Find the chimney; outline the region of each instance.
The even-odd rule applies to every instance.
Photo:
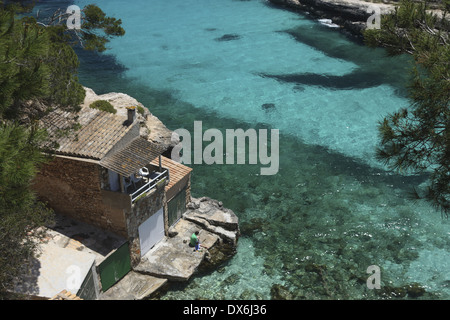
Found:
[[[130,107],[126,107],[127,111],[127,121],[128,125],[129,125],[133,124],[135,119],[136,119],[136,107],[134,106],[128,106]]]

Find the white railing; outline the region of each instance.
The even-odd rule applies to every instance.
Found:
[[[152,189],[156,187],[157,183],[168,176],[168,171],[166,170],[162,172],[156,172],[157,176],[154,177],[141,187],[133,193],[132,192],[131,197],[132,203],[140,196],[143,194],[148,192]]]

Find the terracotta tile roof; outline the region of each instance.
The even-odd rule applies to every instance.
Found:
[[[189,174],[190,174],[193,169],[175,161],[163,156],[161,158],[161,163],[162,167],[167,168],[169,169],[169,173],[170,179],[169,183],[166,187],[166,190],[170,190],[174,185]],[[160,160],[156,159],[151,162],[152,165],[158,166],[159,165],[159,161]]]
[[[154,144],[143,138],[140,137],[135,139],[118,151],[106,156],[100,161],[100,165],[115,172],[127,177],[137,172],[141,168],[149,164],[153,160],[159,157],[160,154],[164,152],[158,145]]]
[[[50,136],[59,146],[56,152],[57,154],[101,160],[112,148],[133,126],[127,126],[126,123],[127,118],[95,109],[85,108],[77,114],[62,111],[57,109],[46,116],[41,120],[41,125],[46,128]],[[81,129],[74,131],[69,131],[77,122],[81,125]]]

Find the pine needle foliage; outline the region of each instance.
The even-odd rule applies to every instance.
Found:
[[[380,145],[377,150],[378,159],[400,172],[410,171],[430,173],[430,182],[427,196],[447,217],[450,212],[450,61],[449,17],[450,0],[443,1],[443,9],[440,15],[429,12],[426,2],[414,2],[410,0],[403,0],[392,15],[381,16],[381,29],[366,30],[364,34],[366,43],[373,47],[381,46],[386,48],[388,54],[395,55],[407,53],[413,56],[415,64],[412,69],[409,90],[411,102],[410,106],[388,115],[379,123]]]

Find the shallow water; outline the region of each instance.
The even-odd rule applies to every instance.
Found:
[[[252,123],[267,123],[287,134],[292,135],[308,143],[321,145],[346,154],[363,159],[371,159],[376,138],[376,123],[387,113],[407,105],[407,101],[398,95],[405,81],[405,74],[408,66],[404,58],[386,59],[382,50],[370,50],[350,42],[344,37],[316,22],[299,15],[271,8],[262,1],[190,1],[138,1],[124,9],[121,1],[100,2],[105,11],[120,16],[128,33],[126,37],[112,41],[110,53],[116,57],[118,63],[126,67],[122,75],[128,79],[155,89],[168,90],[173,97],[188,103],[204,112],[216,111],[221,117],[231,118]],[[265,104],[272,104],[276,107],[270,112],[261,107]],[[89,1],[78,1],[80,5]]]
[[[141,101],[171,129],[185,128],[192,131],[194,121],[202,121],[204,129],[271,128],[280,129],[280,170],[274,177],[259,175],[260,165],[193,165],[192,191],[194,196],[208,196],[222,201],[239,216],[242,232],[236,256],[216,271],[199,276],[167,293],[162,299],[270,299],[281,287],[291,299],[341,299],[416,298],[398,289],[416,282],[427,291],[419,299],[450,299],[450,278],[444,271],[450,268],[449,244],[450,224],[424,200],[411,201],[410,190],[426,181],[426,176],[402,176],[392,173],[374,159],[374,149],[377,143],[376,123],[385,115],[409,104],[404,89],[409,68],[408,57],[386,58],[382,50],[371,50],[351,41],[338,32],[304,16],[276,9],[259,0],[247,1],[217,0],[132,1],[125,6],[120,0],[99,1],[98,5],[107,13],[122,19],[128,35],[112,41],[106,54],[79,53],[82,63],[80,73],[82,83],[100,93],[115,91],[125,92]],[[366,285],[367,269],[371,264],[381,267],[381,290],[369,290]],[[81,6],[90,1],[76,1]]]

